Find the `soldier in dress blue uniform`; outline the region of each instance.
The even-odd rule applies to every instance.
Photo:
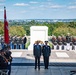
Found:
[[[45,41],[45,45],[44,45],[42,50],[44,61],[45,69],[48,69],[49,63],[49,57],[51,53],[51,47],[48,45],[48,41]]]

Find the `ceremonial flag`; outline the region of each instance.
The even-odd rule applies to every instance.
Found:
[[[7,44],[9,44],[9,34],[8,23],[6,17],[6,8],[4,6],[4,42]]]

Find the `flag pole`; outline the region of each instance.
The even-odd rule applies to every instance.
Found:
[[[9,43],[9,34],[8,23],[6,17],[6,7],[4,5],[4,42],[7,46]]]

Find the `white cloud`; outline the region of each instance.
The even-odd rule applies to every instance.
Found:
[[[55,8],[53,9],[62,8],[65,6],[57,5],[50,5],[49,8]]]
[[[39,2],[31,1],[29,2],[32,4],[37,4]]]
[[[76,6],[69,6],[68,9],[76,9]]]
[[[21,3],[18,3],[14,4],[14,6],[28,6],[30,4]]]

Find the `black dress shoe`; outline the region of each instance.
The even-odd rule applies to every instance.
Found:
[[[48,69],[47,67],[46,69]]]
[[[40,68],[37,69],[40,70]]]
[[[35,70],[37,69],[36,67]]]

